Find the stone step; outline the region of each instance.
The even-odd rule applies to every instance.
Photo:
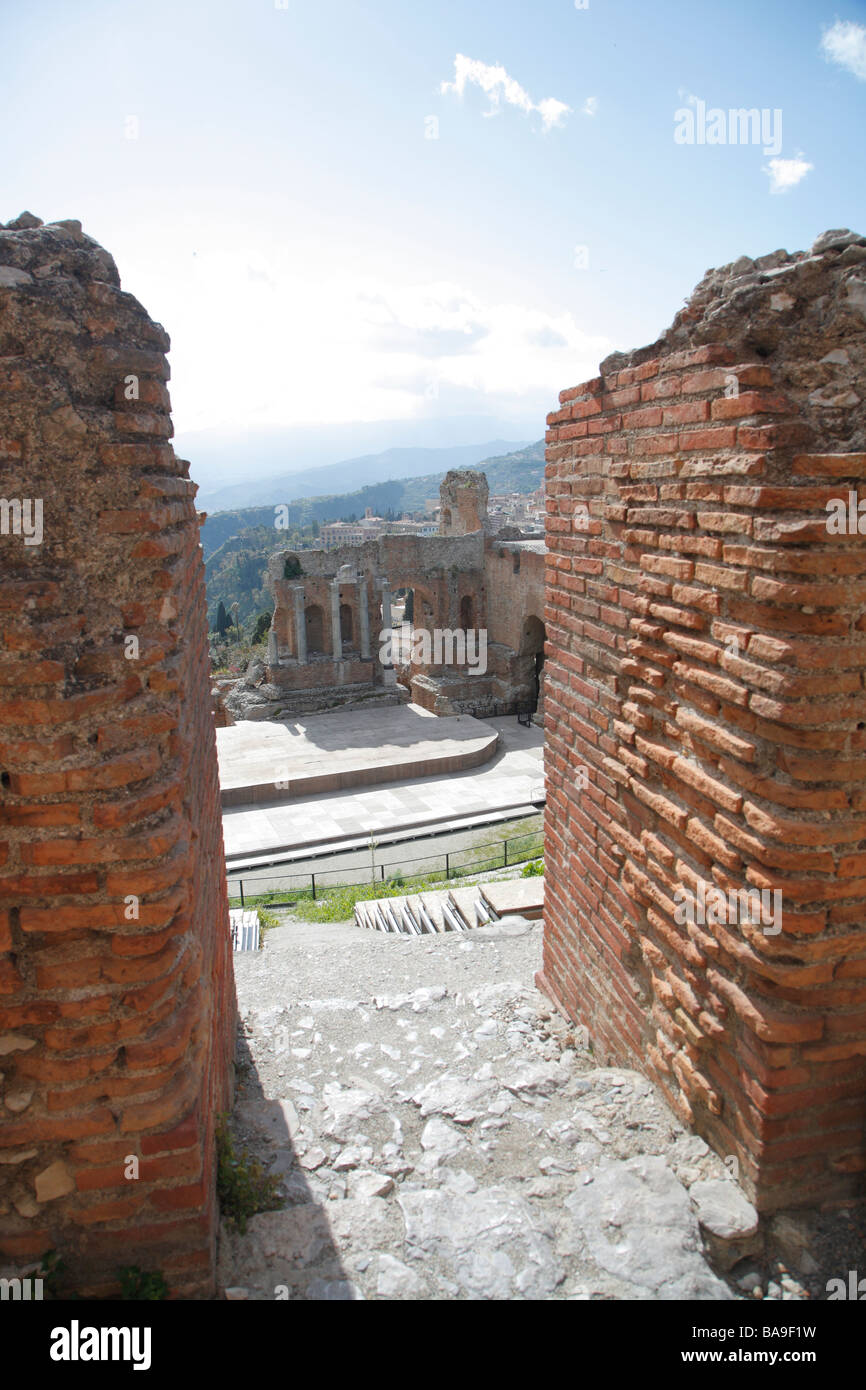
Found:
[[[496,918],[513,914],[530,918],[538,918],[543,915],[544,897],[544,877],[539,875],[534,877],[506,880],[480,885],[480,892],[482,899]]]
[[[442,902],[444,895],[440,892],[433,891],[420,895],[421,902],[428,921],[431,923],[436,932],[444,932],[449,930],[442,911]]]
[[[356,924],[364,928],[408,935],[422,935],[446,932],[464,932],[487,918],[478,911],[477,888],[435,891],[414,895],[360,901],[355,905],[354,914]]]
[[[425,904],[421,895],[411,895],[407,900],[407,911],[412,917],[420,934],[429,934],[437,930],[435,919],[431,915]]]
[[[230,927],[233,951],[250,951],[259,949],[260,925],[258,913],[255,909],[241,908],[229,909]]]
[[[487,920],[487,916],[481,917],[479,913],[480,897],[477,884],[464,887],[451,889],[449,893],[449,900],[455,909],[461,916],[468,928],[472,928]]]
[[[356,924],[365,928],[407,935],[421,935],[445,932],[464,932],[506,916],[516,915],[535,920],[543,914],[544,880],[539,878],[507,880],[409,895],[357,902],[354,911]]]

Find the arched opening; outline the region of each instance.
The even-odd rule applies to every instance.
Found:
[[[398,641],[396,649],[400,652],[402,662],[407,663],[417,660],[420,652],[424,652],[433,640],[435,624],[435,610],[433,596],[420,587],[407,587],[403,621],[398,631]]]
[[[396,651],[398,655],[399,664],[403,666],[410,660],[411,650],[411,638],[414,627],[415,613],[415,592],[413,588],[407,587],[401,590],[403,596],[403,604],[399,614],[395,614]]]
[[[341,640],[343,644],[351,644],[353,639],[353,617],[350,605],[343,603],[340,606],[340,620]]]
[[[311,604],[305,608],[305,623],[307,650],[308,654],[313,653],[320,653],[324,652],[323,637],[323,614],[321,606],[317,604]]]
[[[524,623],[521,646],[522,653],[532,659],[534,683],[534,710],[538,709],[542,692],[542,681],[545,655],[544,650],[546,635],[545,627],[542,621],[533,614]]]
[[[475,613],[473,600],[470,595],[465,595],[461,598],[460,605],[460,628],[466,631],[474,630],[475,625]]]

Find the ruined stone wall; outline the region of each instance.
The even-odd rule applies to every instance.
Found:
[[[741,1179],[763,1210],[861,1192],[866,1156],[866,699],[866,537],[856,527],[856,502],[866,511],[866,239],[827,233],[809,255],[777,253],[710,272],[666,335],[652,347],[606,360],[598,378],[560,394],[560,409],[549,417],[547,464],[547,894],[543,983],[572,1018],[587,1024],[600,1058],[644,1068],[663,1087],[679,1114],[723,1154],[737,1157]],[[828,527],[827,503],[854,494],[854,528],[838,534]],[[745,921],[741,891],[767,890],[767,913],[756,924]]]
[[[533,706],[536,696],[535,654],[540,644],[536,629],[526,627],[531,617],[541,621],[544,601],[544,544],[492,540],[485,531],[487,484],[483,473],[453,472],[442,484],[443,503],[450,500],[454,510],[450,535],[429,537],[388,533],[355,547],[272,555],[266,581],[275,601],[266,684],[245,681],[229,699],[229,709],[238,718],[279,717],[286,709],[286,691],[298,708],[312,709],[335,703],[341,691],[356,701],[384,688],[384,671],[379,659],[383,623],[381,612],[383,585],[393,593],[401,587],[415,591],[414,626],[429,632],[472,630],[476,646],[485,640],[489,655],[485,675],[467,673],[467,665],[398,660],[398,681],[414,702],[437,714],[475,713],[481,716],[502,715]],[[333,657],[331,583],[346,576],[340,596],[353,615],[353,646],[357,646],[360,593],[365,592],[372,658],[365,663],[348,643],[337,661]],[[302,588],[304,604],[316,603],[322,618],[320,648],[308,640],[298,661],[298,593]],[[284,578],[287,562],[292,578]]]
[[[545,603],[545,548],[538,543],[501,545],[491,539],[486,548],[484,569],[487,600],[486,617],[490,641],[509,647],[519,653],[525,646],[527,620],[534,615],[543,623]]]
[[[0,1004],[0,1261],[26,1261],[53,1247],[63,1255],[77,1291],[116,1291],[119,1265],[161,1270],[175,1292],[206,1293],[212,1288],[216,1223],[213,1119],[229,1105],[234,999],[208,659],[204,578],[192,482],[171,448],[166,334],[120,286],[112,258],[72,222],[42,227],[27,217],[0,233],[0,448],[3,499],[42,505],[42,536],[15,534],[13,508],[0,535]]]
[[[440,486],[440,533],[444,536],[460,536],[487,529],[490,525],[487,513],[489,489],[485,473],[477,470],[448,470]]]

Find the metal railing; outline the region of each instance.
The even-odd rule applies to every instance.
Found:
[[[543,833],[539,831],[495,840],[482,846],[448,850],[432,855],[404,854],[401,860],[374,861],[370,865],[285,875],[273,874],[267,869],[260,870],[263,882],[295,882],[296,886],[286,891],[296,895],[276,902],[271,899],[274,888],[255,889],[255,881],[248,873],[246,893],[242,876],[228,875],[229,898],[236,897],[241,907],[264,898],[268,907],[292,907],[301,897],[320,898],[329,890],[374,882],[403,881],[408,887],[413,880],[439,878],[447,880],[514,866],[541,857],[543,850]],[[442,867],[421,873],[414,872],[414,866],[438,859]],[[502,850],[491,859],[467,858],[498,847]],[[413,865],[413,873],[405,870],[407,863]]]

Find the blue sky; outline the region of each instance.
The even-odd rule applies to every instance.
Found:
[[[115,255],[124,284],[172,334],[172,394],[177,431],[485,413],[514,422],[514,437],[539,437],[559,390],[595,373],[600,357],[654,340],[709,266],[779,248],[801,249],[829,226],[866,230],[862,152],[866,130],[866,3],[813,0],[592,0],[581,10],[570,0],[317,0],[110,0],[0,0],[0,68],[5,96],[0,156],[1,220],[28,208],[46,220],[74,216]],[[776,156],[753,144],[677,145],[674,113],[699,99],[709,107],[781,110],[782,141]]]

